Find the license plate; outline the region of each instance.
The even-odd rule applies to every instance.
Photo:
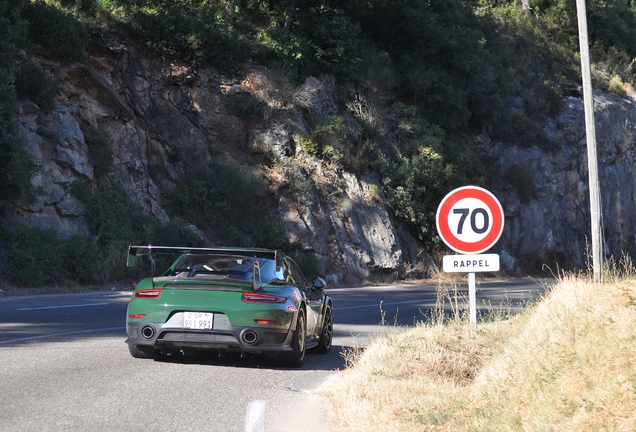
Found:
[[[198,329],[203,330],[207,329],[211,331],[213,322],[213,313],[191,312],[185,312],[184,315],[183,328],[192,329]]]

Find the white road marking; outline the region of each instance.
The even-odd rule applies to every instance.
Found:
[[[264,432],[264,421],[265,401],[261,400],[254,400],[248,404],[248,407],[245,420],[245,432]]]
[[[110,303],[92,303],[90,304],[85,304],[65,305],[53,306],[31,307],[15,309],[19,311],[38,310],[50,309],[67,308],[88,307],[93,306],[98,306],[107,305]]]
[[[334,308],[334,311],[365,308],[372,307],[378,308],[381,306],[379,302],[374,304],[370,304],[353,306],[337,307]],[[427,301],[424,299],[420,299],[416,300],[397,302],[386,302],[382,303],[382,306],[386,306],[403,304],[416,303],[421,303]]]
[[[58,333],[43,335],[27,337],[2,341],[0,341],[0,344],[2,344],[32,340],[48,338],[52,337],[65,336],[89,333],[105,331],[125,330],[125,327],[115,327],[113,328],[108,328],[79,331],[72,332]]]

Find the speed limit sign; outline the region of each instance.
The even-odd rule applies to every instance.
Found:
[[[454,251],[464,254],[478,254],[491,248],[498,240],[503,232],[504,220],[503,208],[495,196],[485,189],[474,186],[465,186],[451,191],[441,202],[437,211],[436,221],[438,232],[445,243]]]

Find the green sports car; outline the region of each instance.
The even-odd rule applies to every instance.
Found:
[[[187,354],[202,351],[279,354],[290,367],[302,367],[307,349],[313,348],[319,353],[329,353],[333,337],[332,301],[325,291],[325,281],[317,276],[310,286],[294,261],[280,251],[254,248],[197,248],[150,246],[130,246],[128,252],[128,267],[133,266],[138,256],[149,256],[153,269],[157,254],[181,254],[162,276],[146,278],[138,283],[128,305],[127,316],[127,343],[132,356],[138,358],[155,358],[162,354]]]

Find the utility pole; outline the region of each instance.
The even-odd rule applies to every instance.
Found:
[[[586,133],[589,179],[591,222],[593,270],[594,282],[598,283],[602,281],[602,215],[597,156],[594,114],[594,104],[591,77],[589,48],[585,0],[576,0],[578,21],[583,91],[584,109],[585,113]]]

